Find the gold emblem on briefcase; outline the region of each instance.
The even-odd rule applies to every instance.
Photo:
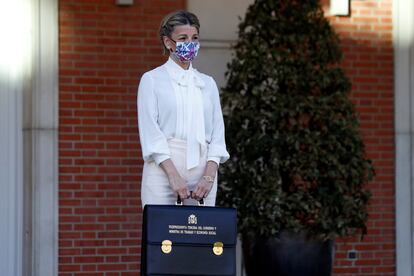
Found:
[[[218,256],[222,255],[223,251],[223,246],[224,246],[222,242],[215,242],[213,248],[213,253]]]
[[[163,253],[168,254],[172,251],[172,242],[169,240],[166,240],[162,241],[161,249]]]

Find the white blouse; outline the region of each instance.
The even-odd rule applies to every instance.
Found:
[[[218,164],[226,161],[229,157],[225,143],[223,118],[217,86],[213,78],[199,72],[190,66],[188,70],[184,70],[170,58],[165,64],[143,74],[138,89],[138,119],[140,140],[144,161],[155,161],[157,165],[171,157],[167,142],[168,138],[177,138],[187,141],[187,170],[198,165],[200,152],[207,149],[208,159]]]

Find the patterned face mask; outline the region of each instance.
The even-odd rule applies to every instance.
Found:
[[[182,62],[186,62],[194,60],[194,59],[198,54],[200,47],[200,43],[198,42],[185,42],[179,41],[177,42],[173,40],[176,44],[176,50],[172,53]]]

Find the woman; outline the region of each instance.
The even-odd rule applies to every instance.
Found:
[[[179,11],[166,16],[161,23],[159,34],[165,52],[169,52],[169,58],[166,63],[144,74],[141,79],[138,91],[138,118],[140,139],[144,163],[141,191],[142,206],[149,204],[175,204],[178,195],[187,205],[203,199],[206,206],[214,206],[217,188],[217,171],[219,164],[225,162],[229,157],[225,143],[223,118],[220,104],[219,93],[215,82],[210,76],[200,73],[192,67],[191,61],[196,57],[200,46],[198,39],[200,26],[198,18],[192,13],[184,11]]]

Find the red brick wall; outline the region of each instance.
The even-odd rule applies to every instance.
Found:
[[[138,140],[136,112],[136,94],[139,78],[143,72],[161,63],[163,59],[156,31],[163,16],[167,13],[184,7],[184,0],[135,0],[133,7],[117,7],[114,0],[59,0],[60,49],[59,140],[59,171],[60,175],[59,190],[60,218],[59,237],[59,276],[88,275],[139,275],[141,212],[139,190],[141,163],[141,156]]]
[[[185,0],[135,0],[133,7],[117,7],[114,0],[60,0],[60,99],[59,114],[60,118],[59,157],[60,184],[59,276],[88,275],[138,275],[139,267],[141,212],[140,207],[139,188],[141,165],[136,122],[136,91],[140,75],[145,71],[160,64],[163,60],[156,32],[159,22],[165,13],[185,7]],[[370,185],[373,195],[370,210],[369,230],[363,241],[352,239],[337,242],[335,275],[395,275],[394,180],[394,163],[392,9],[392,0],[353,0],[351,17],[329,17],[342,39],[344,54],[344,67],[353,83],[352,97],[360,113],[361,127],[366,143],[369,157],[373,159],[377,174],[375,179]],[[346,260],[347,250],[356,250],[359,258],[354,261]]]
[[[343,65],[353,84],[353,88],[351,96],[360,114],[361,129],[365,140],[368,156],[373,160],[376,171],[376,176],[373,182],[369,186],[373,194],[370,209],[370,216],[368,234],[362,241],[355,239],[350,239],[345,242],[338,242],[336,258],[335,275],[395,275],[395,220],[394,159],[394,110],[392,25],[392,0],[351,0],[351,17],[329,17],[342,40],[344,55]],[[358,259],[354,261],[347,260],[346,255],[348,250],[356,250],[358,254]]]

